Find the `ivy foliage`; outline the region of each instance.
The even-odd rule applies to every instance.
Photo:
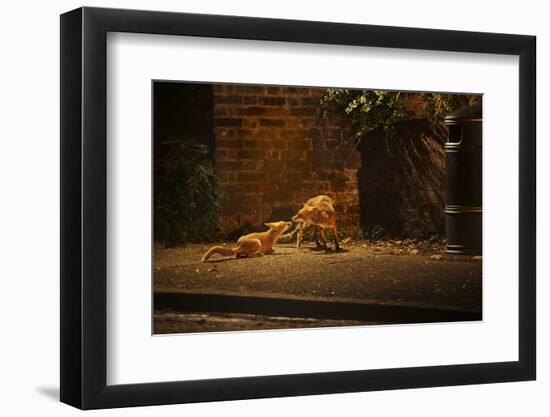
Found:
[[[481,96],[453,94],[427,93],[415,93],[375,90],[339,89],[328,89],[320,101],[323,118],[334,117],[345,120],[357,145],[366,134],[372,131],[381,130],[387,141],[394,135],[396,123],[416,117],[406,108],[406,101],[411,96],[418,96],[425,102],[427,110],[427,116],[435,122],[441,121],[445,115],[464,106],[480,102]]]
[[[163,242],[169,245],[174,245],[180,243],[211,241],[216,236],[220,194],[218,188],[218,181],[213,169],[207,146],[199,143],[191,137],[184,138],[172,138],[163,142],[155,152],[154,181],[154,232],[155,240]]]
[[[373,130],[382,129],[389,134],[396,123],[409,117],[408,113],[405,108],[401,93],[373,90],[374,91],[339,89],[328,89],[326,94],[321,99],[321,103],[322,113],[324,117],[328,117],[333,114],[344,118],[349,122],[349,126],[356,137],[360,137]]]

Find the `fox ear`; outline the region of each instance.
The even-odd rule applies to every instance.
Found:
[[[271,228],[273,227],[273,223],[264,223],[264,224],[266,227]]]

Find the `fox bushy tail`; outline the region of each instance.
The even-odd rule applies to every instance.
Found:
[[[220,254],[224,256],[229,256],[234,255],[238,252],[239,248],[239,247],[232,248],[228,248],[221,246],[215,246],[211,248],[210,248],[202,258],[200,262],[204,262],[214,254],[216,253]]]

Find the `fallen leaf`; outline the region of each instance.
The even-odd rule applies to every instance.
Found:
[[[433,255],[429,257],[431,258],[429,259],[436,260],[440,260],[442,259],[442,255]]]

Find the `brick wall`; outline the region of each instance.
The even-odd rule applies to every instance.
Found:
[[[223,195],[220,227],[223,233],[230,233],[248,223],[253,227],[267,221],[286,220],[299,209],[306,200],[318,194],[327,194],[335,199],[340,229],[355,232],[367,226],[366,210],[371,211],[370,205],[366,203],[366,198],[377,198],[364,189],[380,189],[367,182],[372,180],[385,181],[384,175],[369,175],[371,168],[365,165],[364,147],[354,152],[353,140],[344,140],[349,133],[337,120],[325,120],[320,114],[319,100],[323,93],[324,89],[260,86],[228,85],[213,85],[214,97],[215,166]],[[442,153],[430,153],[430,158],[436,158],[435,170],[441,172]],[[422,112],[422,103],[412,99],[408,106]],[[440,145],[441,140],[429,143],[428,147]],[[390,220],[374,216],[375,221]],[[410,203],[405,210],[411,210]]]

